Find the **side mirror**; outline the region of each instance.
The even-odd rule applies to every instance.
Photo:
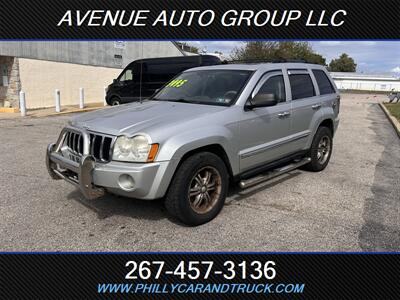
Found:
[[[274,94],[257,94],[254,98],[250,100],[248,105],[245,106],[249,109],[260,107],[264,107],[273,106],[277,104],[278,102],[276,99]]]
[[[120,87],[125,85],[126,83],[125,81],[121,81],[117,79],[114,79],[113,81],[113,85],[118,87],[118,86]]]

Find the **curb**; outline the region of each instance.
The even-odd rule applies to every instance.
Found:
[[[40,115],[38,116],[32,115],[32,117],[38,117],[38,118],[42,117],[55,116],[74,113],[86,112],[101,109],[107,107],[105,106],[97,107],[92,107],[80,109],[71,110],[67,111],[62,111],[58,113],[57,112]]]
[[[81,109],[77,108],[73,108],[68,110],[59,112],[60,113],[54,112],[39,114],[35,114],[35,110],[31,111],[32,110],[27,110],[27,114],[26,117],[40,118],[42,117],[55,116],[69,114],[74,113],[87,112],[104,108],[108,107],[106,106],[97,106],[93,107],[88,107]],[[16,114],[20,112],[19,108],[8,108],[0,107],[0,113],[6,113],[12,115],[12,114]]]
[[[400,122],[394,117],[393,117],[383,103],[379,103],[379,105],[392,125],[396,132],[399,138],[400,138]]]
[[[19,112],[19,108],[12,108],[4,107],[0,107],[0,113],[17,113]]]

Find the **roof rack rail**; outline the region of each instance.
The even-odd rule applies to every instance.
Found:
[[[244,60],[225,60],[221,63],[226,64],[246,64],[267,63],[310,63],[306,60],[300,59],[275,59],[271,60],[263,59],[248,59]]]

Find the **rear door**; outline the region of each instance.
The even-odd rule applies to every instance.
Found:
[[[335,87],[333,82],[330,78],[326,71],[322,69],[312,69],[312,73],[314,77],[317,84],[317,92],[320,96],[322,107],[333,107],[334,112],[336,118],[339,112],[340,100],[340,96]]]
[[[310,73],[308,69],[304,68],[305,69],[288,69],[287,72],[289,80],[291,92],[292,116],[291,132],[292,140],[291,145],[293,151],[297,151],[304,150],[310,137],[312,128],[311,127],[311,123],[315,114],[321,109],[321,100],[318,94],[317,96],[316,84],[314,78]]]

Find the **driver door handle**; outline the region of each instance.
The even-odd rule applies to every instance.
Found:
[[[288,116],[290,116],[290,112],[282,112],[284,113],[279,113],[278,116],[280,118],[284,118]]]
[[[312,105],[312,109],[316,110],[320,108],[321,108],[321,104],[314,104],[316,105]]]

